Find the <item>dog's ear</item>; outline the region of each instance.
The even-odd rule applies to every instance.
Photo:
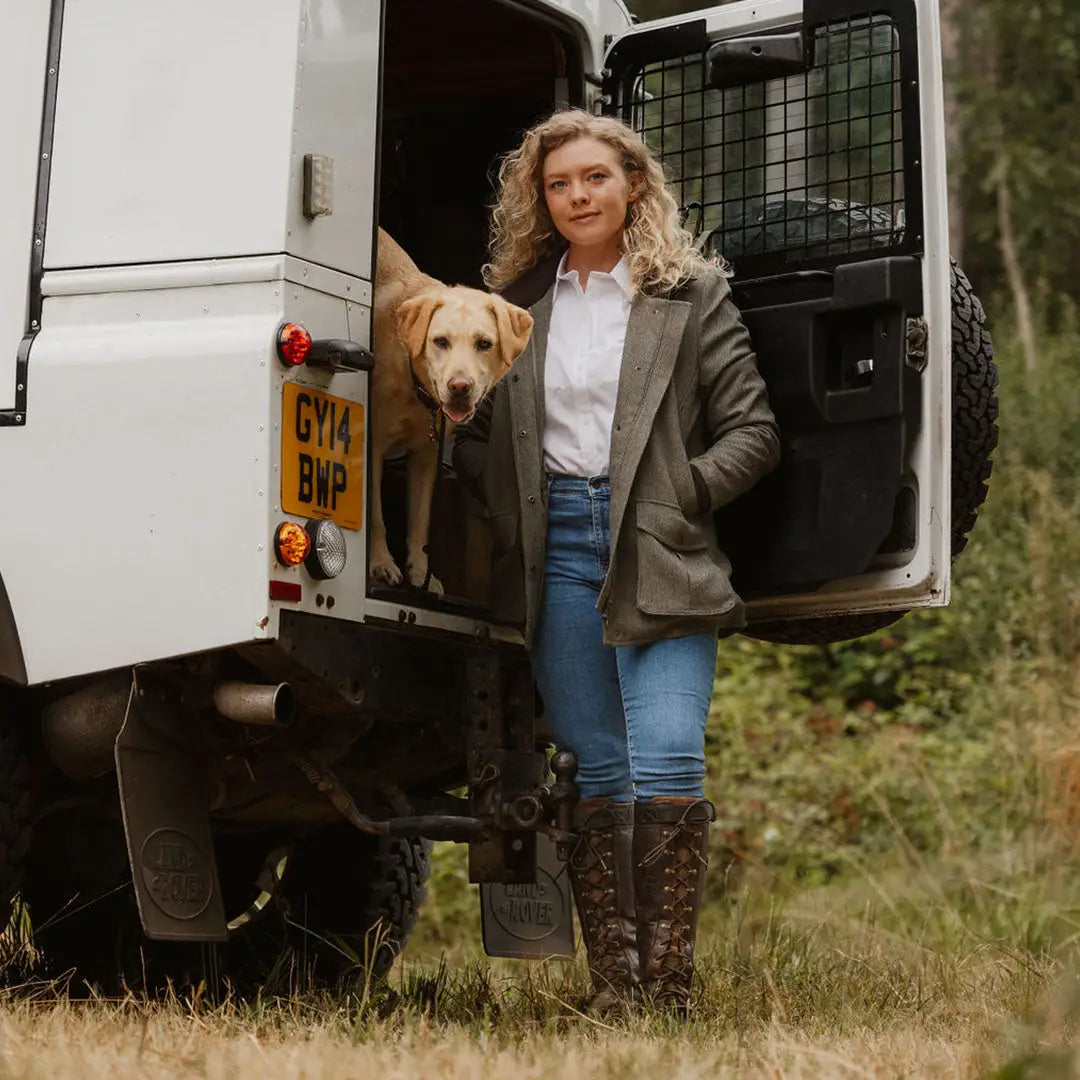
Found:
[[[499,335],[499,343],[503,364],[503,375],[507,372],[528,344],[533,324],[533,319],[530,313],[524,309],[509,303],[497,294],[491,294],[490,298],[493,308]]]
[[[442,302],[437,294],[429,292],[419,294],[401,303],[396,310],[396,323],[398,336],[407,349],[411,358],[419,357],[423,350],[432,316]]]

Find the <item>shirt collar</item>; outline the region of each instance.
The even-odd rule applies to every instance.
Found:
[[[591,273],[614,280],[624,294],[627,299],[633,299],[633,289],[627,260],[624,255],[611,271],[606,273],[597,271]],[[569,251],[565,251],[560,259],[556,272],[556,285],[562,282],[577,283],[579,278],[578,272],[574,270],[566,271],[566,264]]]

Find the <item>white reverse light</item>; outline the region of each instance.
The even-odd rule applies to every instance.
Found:
[[[311,549],[304,564],[311,576],[318,579],[330,579],[340,575],[346,564],[347,550],[345,537],[342,530],[331,520],[313,519],[306,523],[305,528],[311,539]]]

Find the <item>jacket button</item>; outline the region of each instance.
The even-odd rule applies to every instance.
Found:
[[[524,428],[519,431],[519,436],[520,438],[524,438],[527,436],[527,432]]]
[[[536,495],[528,495],[528,502],[531,504],[535,504],[537,500]]]
[[[520,379],[520,374],[515,372],[512,378],[513,382],[518,382]]]

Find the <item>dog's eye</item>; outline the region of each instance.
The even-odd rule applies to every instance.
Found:
[[[493,342],[485,338],[481,338],[476,340],[476,349],[481,352],[490,350],[493,346]]]
[[[435,346],[440,349],[450,349],[450,341],[444,336],[440,336],[432,339]]]

